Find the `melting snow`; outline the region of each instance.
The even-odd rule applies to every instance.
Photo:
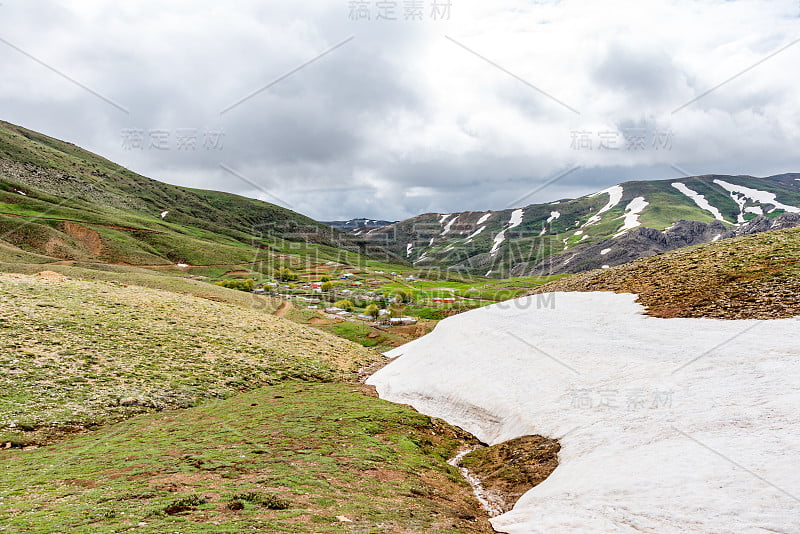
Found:
[[[602,268],[604,269],[608,269],[611,267],[608,265],[603,265]]]
[[[387,353],[398,358],[368,379],[383,399],[412,405],[419,411],[468,430],[486,443],[495,444],[523,435],[540,434],[560,439],[559,466],[547,480],[521,497],[512,510],[491,520],[496,530],[512,534],[610,532],[701,533],[798,532],[797,497],[800,475],[796,462],[800,451],[800,348],[800,330],[796,319],[757,321],[701,319],[662,319],[645,316],[634,295],[606,293],[557,293],[523,298],[460,314],[440,322],[434,332]]]
[[[561,216],[560,212],[556,211],[551,211],[550,215],[546,221],[548,224],[557,219]]]
[[[475,237],[481,233],[486,227],[485,226],[481,226],[471,234],[467,237],[467,242],[469,242]]]
[[[444,236],[449,233],[453,224],[459,217],[460,216],[456,216],[449,220],[449,221],[443,230],[440,235]]]
[[[512,213],[509,223],[509,229],[514,228],[522,223],[524,213],[524,209],[515,209]]]
[[[623,234],[628,230],[640,226],[639,215],[649,204],[643,197],[636,197],[630,202],[626,208],[626,213],[623,226],[620,230],[614,237],[617,237]]]
[[[494,239],[493,245],[490,251],[490,255],[495,255],[500,245],[504,242],[506,230],[504,229],[497,234]]]
[[[486,213],[477,221],[476,226],[479,226],[486,222],[491,216],[493,212],[490,212]]]
[[[800,213],[800,208],[793,206],[783,204],[777,201],[775,194],[750,188],[729,183],[715,178],[714,182],[728,191],[731,197],[740,206],[740,213],[738,217],[738,223],[744,223],[745,221],[743,214],[746,210],[745,208],[746,200],[749,199],[758,203],[772,205],[777,209],[781,209],[790,213]]]
[[[601,215],[616,206],[621,201],[624,191],[621,185],[616,185],[595,194],[592,197],[604,194],[609,194],[609,202],[602,208],[595,215],[588,219],[584,226],[598,222],[601,220]]]
[[[160,213],[160,218],[163,219],[167,216],[169,212],[168,211],[164,211]]]
[[[507,230],[512,229],[520,225],[523,219],[524,209],[515,209],[512,213],[507,227],[499,232],[494,239],[493,245],[490,251],[490,255],[495,255],[498,249],[505,239]]]
[[[609,248],[605,248],[607,249],[603,249],[600,254],[603,255],[605,255],[609,253],[613,249]]]
[[[670,184],[675,188],[686,196],[693,200],[696,205],[702,209],[710,212],[717,220],[724,221],[724,219],[719,209],[711,205],[706,199],[704,195],[699,194],[688,187],[685,184],[678,182]]]
[[[406,254],[408,258],[411,254],[413,250],[413,243],[408,243],[407,245]]]
[[[758,215],[763,215],[764,213],[762,208],[758,206],[754,206],[756,207],[746,207],[744,211],[747,213],[750,213]]]

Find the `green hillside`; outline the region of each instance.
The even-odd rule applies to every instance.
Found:
[[[181,263],[190,267],[218,265],[251,266],[258,254],[279,263],[281,255],[313,261],[335,261],[354,264],[367,262],[365,243],[285,208],[232,194],[173,186],[146,178],[76,146],[0,121],[0,245],[0,260],[22,259],[26,261],[44,263],[57,260],[70,260],[139,265],[172,266]]]
[[[607,291],[635,293],[651,315],[662,317],[708,317],[732,319],[775,319],[800,315],[800,228],[767,232],[695,246],[643,259],[624,265],[577,274],[551,282],[532,292],[537,293],[561,291]]]

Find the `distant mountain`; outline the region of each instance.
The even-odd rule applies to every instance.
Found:
[[[422,215],[365,233],[363,238],[403,256],[420,268],[439,268],[488,276],[512,276],[569,273],[622,264],[638,258],[682,247],[754,232],[800,226],[800,174],[786,174],[765,178],[746,176],[709,175],[669,180],[627,182],[584,197],[497,211]]]
[[[375,247],[349,234],[345,234],[283,207],[228,193],[174,186],[144,177],[79,147],[0,120],[0,261],[25,261],[43,263],[55,260],[70,260],[139,265],[246,265],[265,260],[265,255],[286,263],[299,257],[344,262],[359,261],[367,251],[377,254]]]
[[[379,228],[393,224],[398,221],[377,220],[362,218],[358,218],[345,221],[323,221],[321,223],[346,233],[347,232],[359,235],[367,231]]]

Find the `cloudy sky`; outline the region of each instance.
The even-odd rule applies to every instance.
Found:
[[[708,173],[767,175],[800,170],[800,104],[797,71],[800,60],[800,2],[796,0],[606,0],[602,2],[543,0],[446,0],[352,0],[106,1],[3,0],[0,6],[0,118],[78,144],[149,177],[176,184],[229,191],[281,204],[318,219],[362,217],[398,219],[421,213],[497,209],[583,195],[629,179],[656,179]]]

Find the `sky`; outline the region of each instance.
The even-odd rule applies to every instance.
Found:
[[[208,1],[2,0],[0,10],[0,118],[74,143],[146,176],[173,184],[227,191],[279,204],[322,221],[360,217],[397,220],[423,213],[497,210],[585,195],[627,180],[656,179],[715,173],[763,176],[800,170],[800,103],[796,68],[800,61],[800,2],[796,0],[607,0],[600,2],[561,0],[376,0]]]

